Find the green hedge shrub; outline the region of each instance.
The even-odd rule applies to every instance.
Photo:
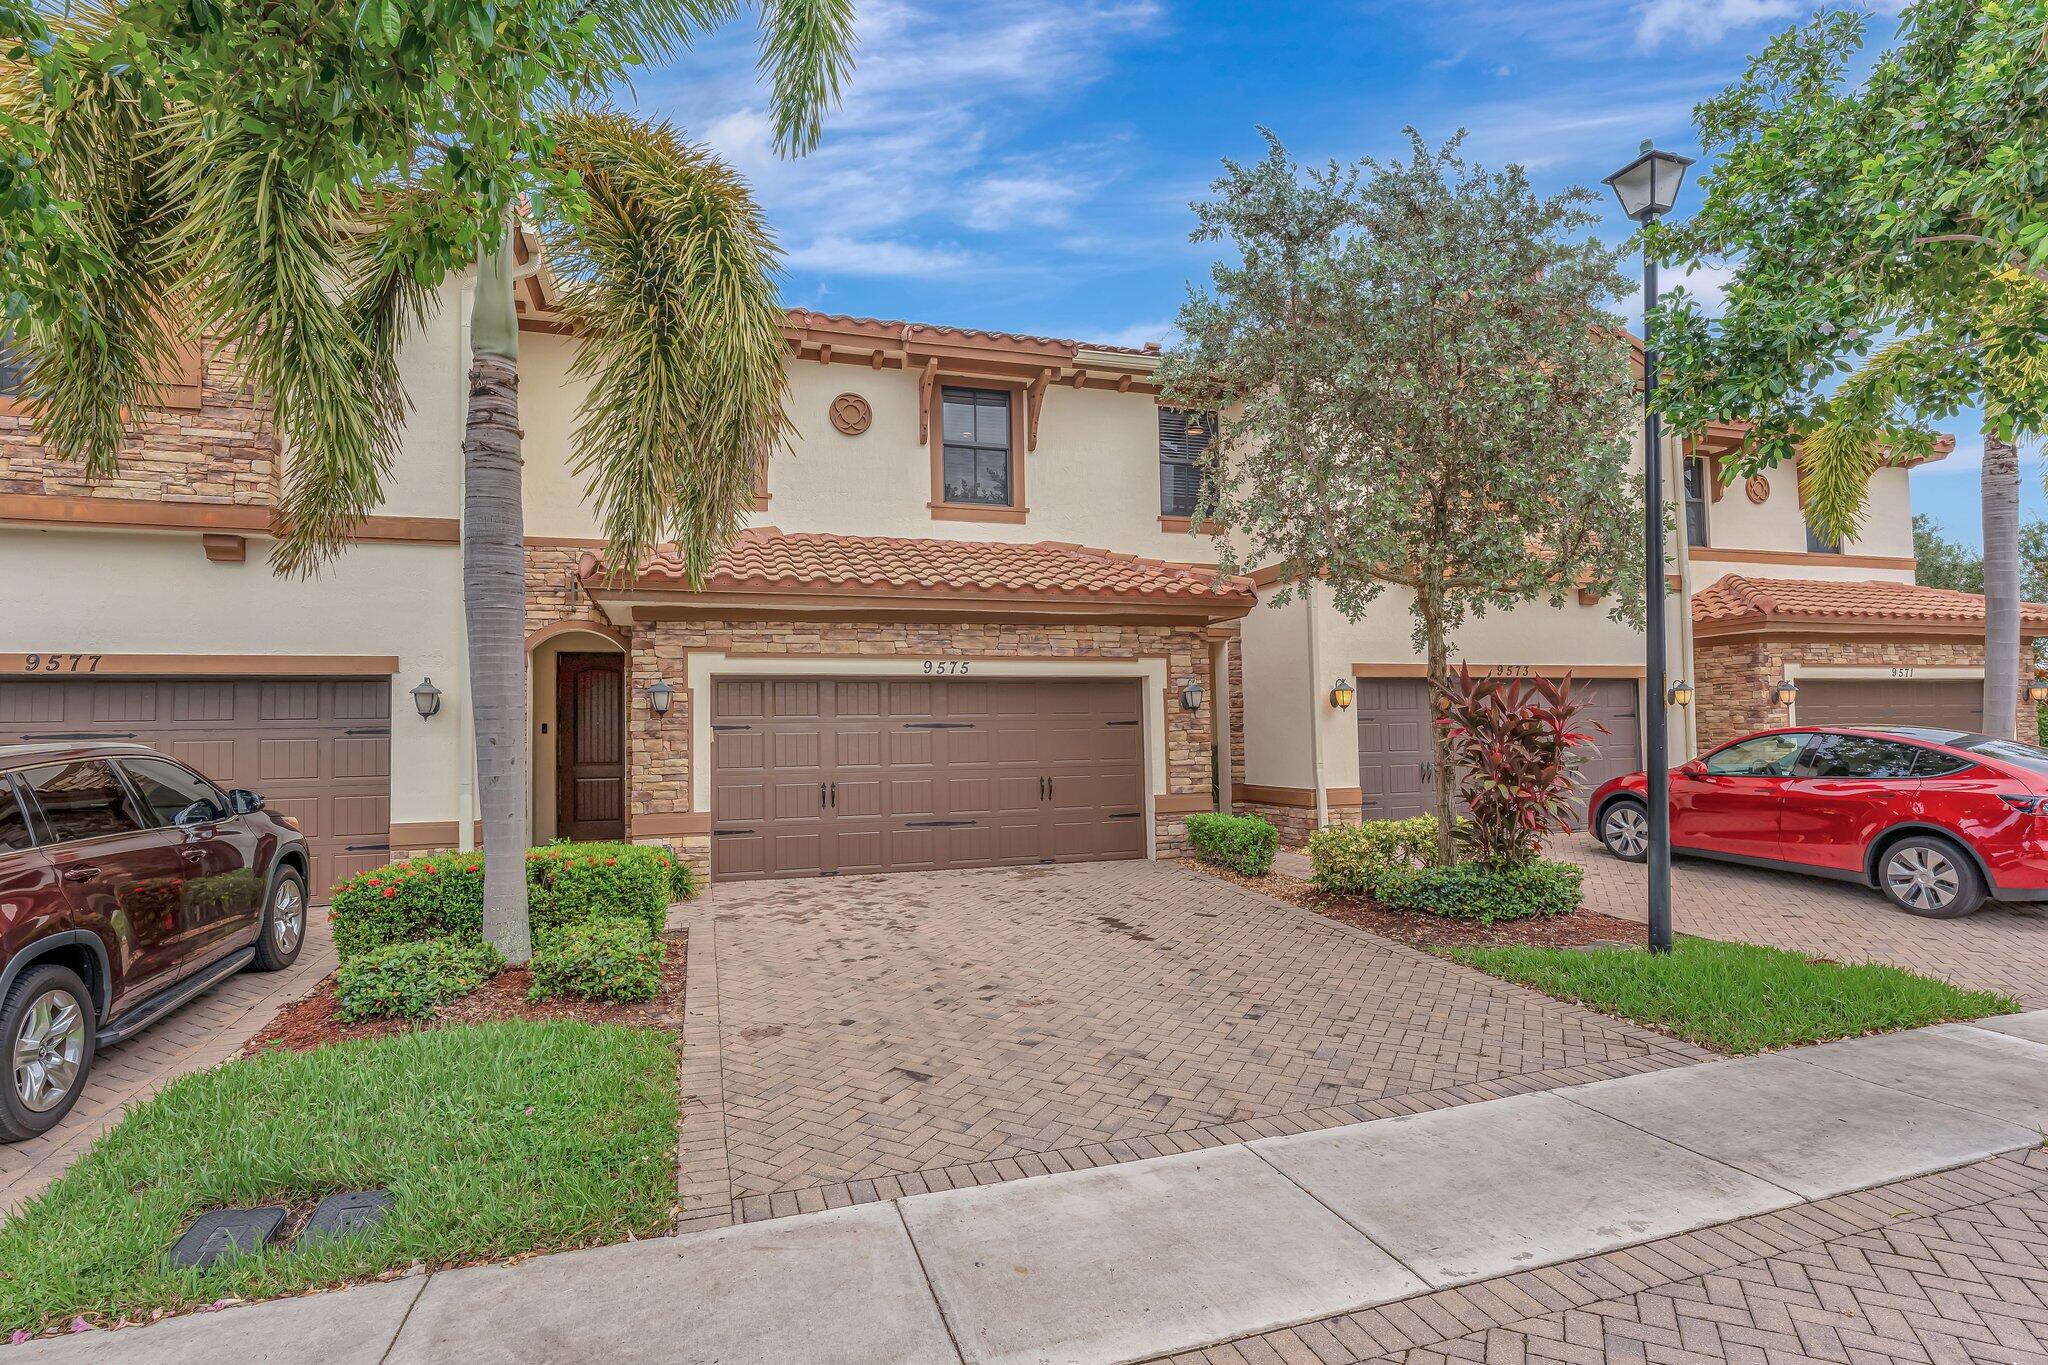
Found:
[[[1278,845],[1278,830],[1270,823],[1257,815],[1233,816],[1215,812],[1203,812],[1188,816],[1186,827],[1190,845],[1201,860],[1227,867],[1247,876],[1263,876],[1270,871]]]
[[[334,887],[331,912],[337,951],[344,960],[387,945],[451,937],[475,942],[481,939],[483,880],[480,852],[421,855],[358,874]],[[663,930],[670,900],[696,894],[695,876],[666,847],[606,842],[550,844],[529,850],[526,859],[530,921],[536,937],[593,917],[628,917],[643,921],[654,936]]]
[[[502,957],[488,945],[451,938],[401,943],[370,950],[342,963],[336,978],[337,1014],[345,1023],[370,1018],[426,1019],[440,1006],[474,992],[504,966]]]
[[[537,1001],[569,995],[596,1000],[635,1002],[651,999],[659,992],[666,945],[651,935],[642,919],[592,918],[553,932],[538,942],[531,964],[532,984],[528,998]]]
[[[1355,825],[1338,826],[1312,833],[1308,842],[1313,886],[1328,894],[1379,897],[1382,884],[1392,873],[1431,866],[1436,860],[1437,823],[1434,817],[1420,816],[1407,819],[1370,821]]]
[[[1574,865],[1541,858],[1518,864],[1493,866],[1471,860],[1447,866],[1396,869],[1381,876],[1375,895],[1384,907],[1476,921],[1486,926],[1504,920],[1565,914],[1579,909],[1582,903],[1582,870]]]

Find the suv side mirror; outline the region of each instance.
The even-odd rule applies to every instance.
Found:
[[[245,789],[232,789],[228,795],[235,815],[247,815],[262,811],[265,807],[264,799],[259,793]]]

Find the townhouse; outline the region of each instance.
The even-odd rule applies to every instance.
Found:
[[[566,452],[579,390],[543,270],[520,285],[534,838],[620,837],[673,844],[721,880],[1170,855],[1194,810],[1262,810],[1297,836],[1316,821],[1414,814],[1426,803],[1427,707],[1404,603],[1389,595],[1361,621],[1270,600],[1274,574],[1218,575],[1212,541],[1189,528],[1203,433],[1156,400],[1157,350],[792,310],[786,320],[793,442],[762,468],[751,524],[694,592],[669,555],[614,575]],[[316,886],[406,851],[468,845],[477,835],[458,558],[468,290],[457,284],[402,354],[413,410],[385,500],[335,565],[307,580],[275,577],[264,562],[280,462],[260,398],[236,388],[232,355],[195,342],[137,425],[119,476],[90,485],[43,454],[17,405],[0,393],[0,574],[10,586],[0,643],[0,742],[83,736],[147,741],[300,817],[313,844]],[[1667,452],[1686,533],[1670,587],[1693,611],[1672,642],[1671,672],[1697,683],[1696,704],[1673,714],[1674,754],[1780,718],[1977,720],[1972,679],[1981,677],[1981,601],[1913,587],[1907,471],[1880,470],[1865,531],[1847,546],[1810,543],[1790,468],[1723,491],[1711,465],[1741,438],[1731,430]],[[1608,733],[1595,771],[1634,767],[1640,750],[1641,636],[1587,600],[1490,616],[1458,634],[1458,656],[1487,669],[1583,678]]]

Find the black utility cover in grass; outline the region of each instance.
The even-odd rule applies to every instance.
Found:
[[[202,1214],[174,1244],[170,1252],[173,1263],[181,1266],[203,1268],[228,1257],[245,1255],[258,1250],[268,1243],[285,1221],[288,1211],[277,1206],[253,1209],[222,1209]]]
[[[308,1223],[294,1243],[295,1250],[321,1238],[350,1236],[367,1231],[379,1223],[394,1205],[394,1197],[384,1189],[365,1190],[328,1195],[316,1206]]]

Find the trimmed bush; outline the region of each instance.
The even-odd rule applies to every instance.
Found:
[[[1190,845],[1201,860],[1227,867],[1247,876],[1263,876],[1270,871],[1278,845],[1278,830],[1270,823],[1257,815],[1233,816],[1215,812],[1203,812],[1188,816],[1186,827]]]
[[[483,899],[482,855],[474,851],[417,856],[358,874],[334,887],[331,912],[337,951],[344,960],[392,944],[450,938],[480,942]],[[664,930],[668,903],[696,894],[695,874],[663,847],[607,842],[551,844],[529,850],[526,860],[530,922],[536,937],[593,917],[629,917],[643,922],[654,936]]]
[[[650,1000],[659,992],[666,945],[650,934],[641,919],[593,918],[555,931],[539,942],[530,965],[533,983],[528,997],[536,1002],[570,994],[587,999],[627,1003]]]
[[[663,848],[622,843],[561,843],[534,848],[527,855],[530,921],[536,941],[557,930],[592,919],[629,918],[644,923],[651,938],[664,930],[671,893],[672,860]]]
[[[365,952],[339,966],[336,981],[337,1015],[346,1023],[368,1018],[429,1019],[439,1006],[474,992],[504,966],[502,957],[489,945],[449,938],[400,943]]]
[[[1384,907],[1476,921],[1489,926],[1499,921],[1571,913],[1582,906],[1582,870],[1574,865],[1540,858],[1517,864],[1490,866],[1473,860],[1443,867],[1401,868],[1382,876],[1375,895]]]
[[[1311,879],[1315,888],[1328,894],[1379,897],[1382,883],[1393,873],[1431,866],[1436,858],[1437,823],[1434,817],[1422,816],[1407,819],[1371,821],[1321,830],[1311,835],[1307,846],[1313,869]]]

